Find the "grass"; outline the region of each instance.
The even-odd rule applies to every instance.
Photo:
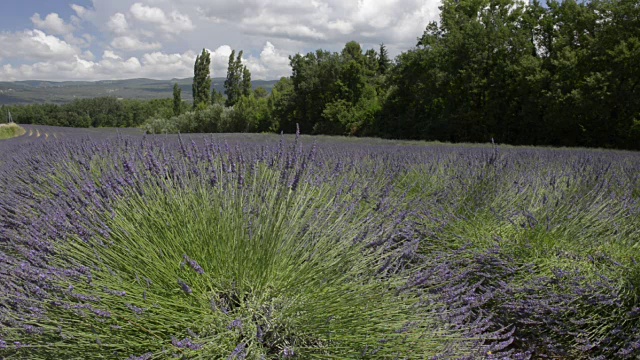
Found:
[[[25,129],[14,123],[11,123],[7,124],[0,124],[0,140],[8,139],[20,136],[25,134]]]

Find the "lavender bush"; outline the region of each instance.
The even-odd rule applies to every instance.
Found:
[[[394,232],[395,200],[387,196],[397,171],[375,161],[378,155],[361,154],[361,168],[311,147],[303,150],[298,142],[243,146],[175,138],[140,138],[120,136],[100,143],[89,139],[57,143],[54,152],[48,144],[42,144],[40,157],[25,156],[22,167],[6,166],[6,178],[15,179],[6,189],[12,200],[3,207],[3,295],[2,310],[4,353],[7,357],[159,358],[175,356],[192,358],[393,357],[400,356],[431,357],[446,352],[456,355],[471,354],[475,342],[433,314],[437,308],[423,298],[421,290],[404,288],[408,273],[390,273],[378,277],[376,270],[400,254],[375,243]]]
[[[529,358],[632,359],[640,357],[640,206],[640,157],[638,153],[470,146],[320,138],[237,135],[185,137],[42,127],[26,127],[47,136],[25,136],[0,143],[0,153],[12,155],[0,159],[0,358],[115,358],[130,359],[191,358],[266,359],[289,358],[525,359]]]

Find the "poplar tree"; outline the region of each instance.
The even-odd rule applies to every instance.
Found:
[[[249,70],[246,66],[243,66],[242,81],[242,92],[243,96],[248,96],[252,93],[251,74]]]
[[[197,56],[194,67],[194,78],[192,87],[193,93],[193,105],[195,109],[200,103],[209,104],[210,100],[211,79],[210,76],[210,62],[211,64],[210,53],[205,49],[203,49],[201,54]]]
[[[227,98],[225,105],[228,106],[232,106],[236,104],[240,97],[246,94],[246,86],[245,81],[248,81],[249,94],[251,87],[251,83],[249,70],[242,65],[242,57],[243,51],[241,50],[235,57],[235,50],[233,50],[229,57],[227,75],[224,85]]]
[[[181,95],[181,88],[177,85],[179,84],[175,83],[173,89],[173,111],[175,116],[176,116],[180,115],[181,111],[181,102],[182,104]]]

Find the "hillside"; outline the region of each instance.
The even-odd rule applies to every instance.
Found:
[[[70,102],[78,98],[90,98],[106,96],[111,96],[119,98],[138,99],[148,99],[167,98],[172,96],[173,84],[177,82],[182,89],[182,98],[189,101],[192,97],[192,78],[165,80],[142,79],[136,79],[99,81],[92,82],[86,81],[72,81],[58,82],[33,80],[12,82],[0,82],[0,105],[18,104],[51,103],[61,104]],[[277,80],[257,80],[253,82],[253,88],[263,87],[270,92]],[[212,78],[214,88],[219,92],[223,91],[224,78]]]

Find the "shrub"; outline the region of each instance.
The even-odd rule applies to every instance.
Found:
[[[0,124],[0,140],[7,139],[23,135],[26,132],[25,129],[14,123],[11,123],[7,124]]]

